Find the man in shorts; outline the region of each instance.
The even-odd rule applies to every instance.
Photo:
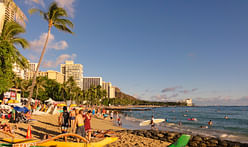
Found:
[[[72,130],[76,130],[76,134],[81,135],[79,136],[85,137],[86,135],[84,125],[84,123],[83,110],[81,110],[80,109],[79,114],[77,114],[74,126],[74,129]],[[79,142],[78,138],[77,141]]]
[[[69,125],[70,127],[70,122],[69,111],[68,113],[67,108],[65,105],[63,108],[63,112],[61,113],[59,118],[59,122],[61,125],[61,129],[62,133],[67,133],[68,129]]]

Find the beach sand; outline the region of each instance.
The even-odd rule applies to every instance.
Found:
[[[114,125],[112,121],[108,119],[104,120],[105,119],[95,118],[93,117],[91,121],[91,126],[93,130],[111,130],[116,131],[115,135],[120,138],[115,142],[109,145],[107,145],[108,147],[113,146],[120,146],[118,147],[127,146],[166,146],[170,144],[170,143],[162,141],[144,137],[135,135],[133,134],[129,134],[126,132],[120,130],[125,130],[125,129]],[[32,115],[32,119],[35,120],[29,123],[30,124],[20,123],[18,124],[18,128],[15,132],[15,137],[18,138],[25,138],[27,134],[27,129],[29,125],[31,125],[32,137],[32,138],[37,139],[43,139],[44,135],[47,134],[52,135],[50,136],[55,136],[60,134],[60,128],[58,125],[58,115]],[[6,137],[1,134],[1,137]]]

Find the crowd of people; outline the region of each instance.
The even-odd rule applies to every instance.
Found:
[[[70,111],[65,105],[63,108],[63,112],[61,112],[58,118],[58,123],[61,129],[61,133],[69,133],[67,132],[75,133],[83,137],[86,137],[90,142],[91,138],[92,131],[91,126],[91,118],[94,117],[104,119],[109,119],[112,121],[114,121],[114,117],[115,116],[117,116],[115,118],[118,125],[121,126],[121,119],[117,111],[116,114],[117,115],[114,115],[114,113],[114,111],[105,110],[104,108],[99,108],[95,109],[95,108],[84,107],[79,109],[73,108]]]

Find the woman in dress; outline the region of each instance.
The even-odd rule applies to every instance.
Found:
[[[89,110],[85,116],[85,121],[84,119],[85,123],[84,121],[85,125],[85,131],[86,131],[88,135],[88,139],[90,142],[91,136],[91,127],[90,123],[91,117],[91,110]]]

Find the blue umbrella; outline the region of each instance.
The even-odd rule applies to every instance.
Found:
[[[27,113],[29,111],[27,107],[21,107],[15,106],[14,109],[19,112],[22,112]]]

